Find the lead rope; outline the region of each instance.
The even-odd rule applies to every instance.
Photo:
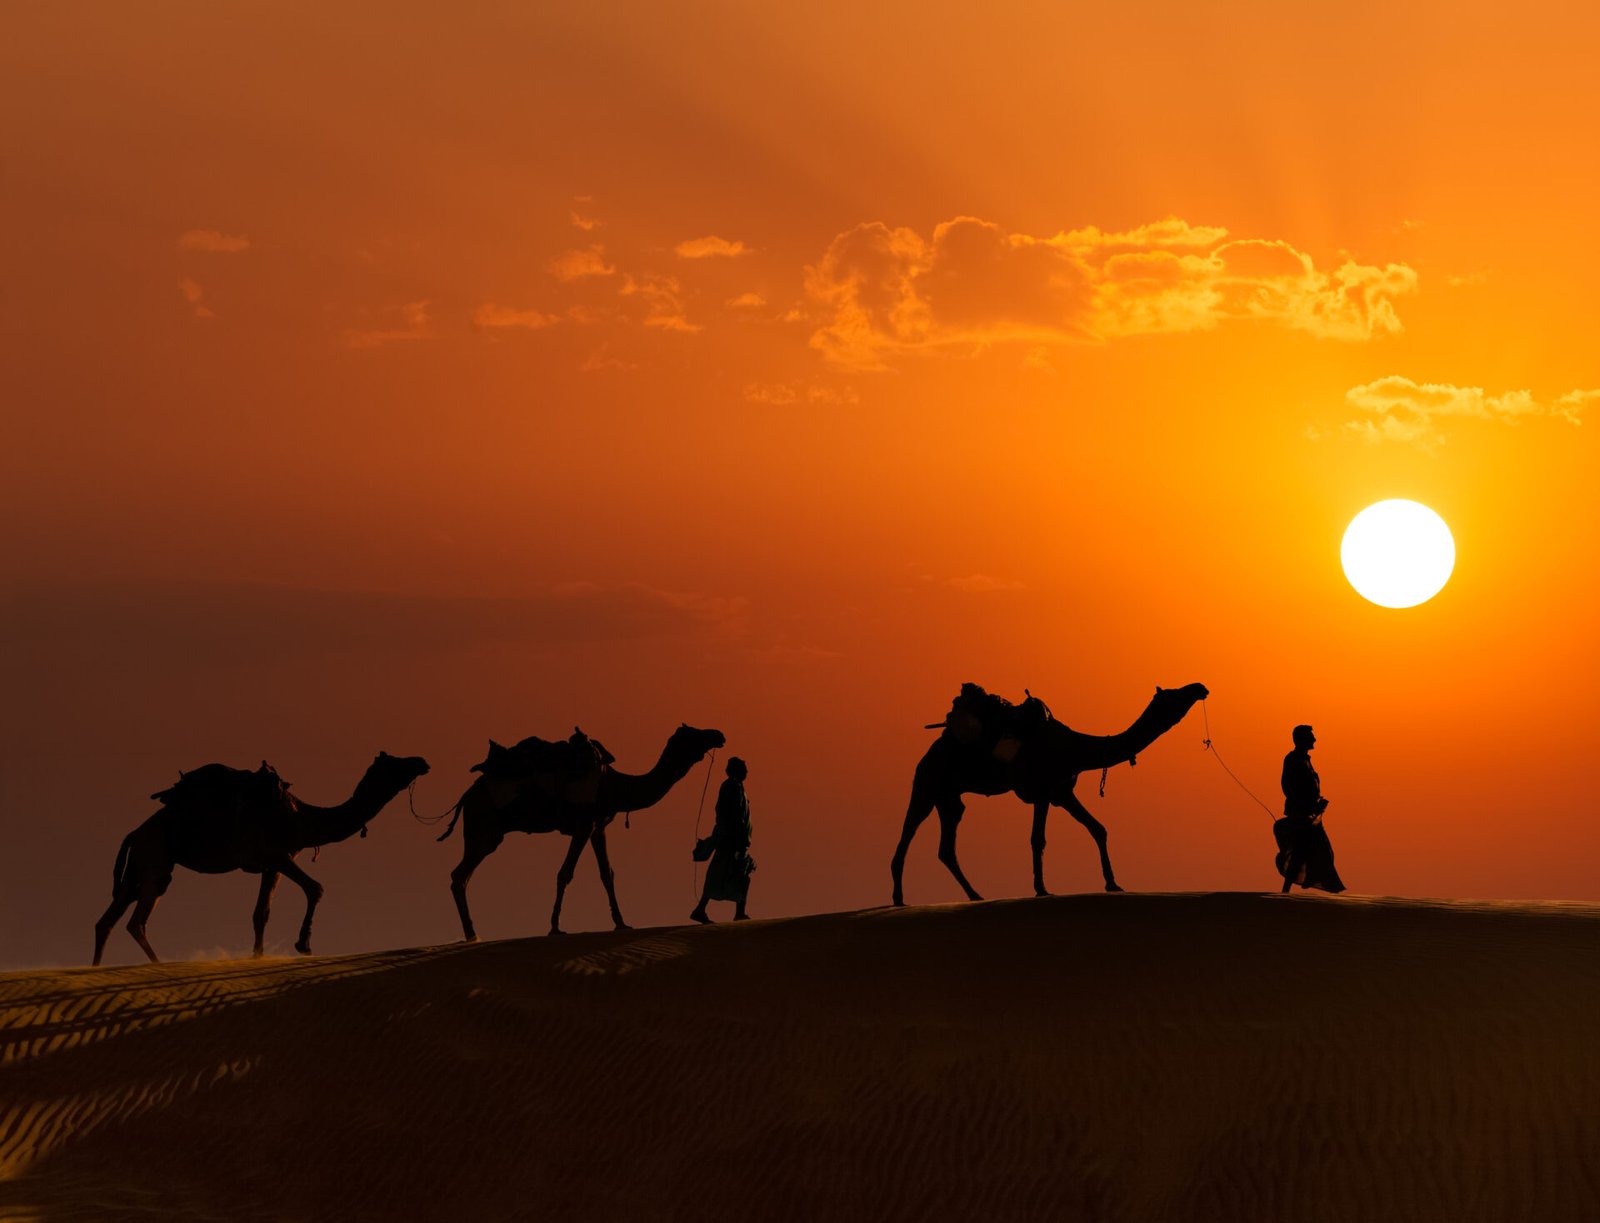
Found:
[[[1230,778],[1264,810],[1275,822],[1278,816],[1247,787],[1227,765],[1215,748],[1210,731],[1207,703],[1202,699],[1202,710],[1207,735],[1203,741],[1203,748],[1211,753]]]
[[[418,813],[415,808],[414,797],[416,783],[414,780],[407,788],[410,811],[415,821],[422,825],[433,826],[440,822],[454,810],[454,805],[435,816],[425,816]]]
[[[700,830],[705,799],[708,791],[717,749],[713,749],[708,759],[707,775],[703,787],[695,825],[695,841],[697,847],[700,837]],[[698,903],[699,897],[699,862],[692,860],[692,878],[691,882],[693,899]]]

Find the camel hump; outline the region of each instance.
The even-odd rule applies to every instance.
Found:
[[[235,804],[276,803],[283,799],[289,788],[272,766],[263,760],[261,767],[255,770],[239,769],[213,762],[180,774],[179,780],[172,786],[150,796],[167,806],[201,806],[212,807]]]
[[[945,735],[966,746],[984,745],[992,749],[1003,740],[1027,741],[1055,719],[1045,702],[1025,689],[1025,700],[1018,705],[977,685],[969,682],[962,685],[945,723]]]
[[[560,787],[578,778],[597,773],[614,762],[614,756],[598,741],[575,729],[574,734],[566,740],[548,741],[538,737],[525,738],[508,749],[491,739],[487,756],[470,770],[492,777],[525,777],[535,774],[552,776]]]

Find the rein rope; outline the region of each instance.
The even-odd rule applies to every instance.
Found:
[[[435,816],[425,816],[418,813],[415,808],[414,797],[416,782],[414,781],[407,787],[408,803],[413,819],[420,824],[427,826],[435,826],[454,811],[454,804]]]
[[[704,805],[705,800],[714,767],[716,749],[713,749],[708,758],[707,772],[698,807],[695,828],[695,840],[698,845]],[[693,899],[698,903],[699,897],[699,876],[700,864],[692,859],[692,869],[691,882]]]
[[[1207,735],[1203,741],[1204,750],[1209,751],[1230,778],[1275,821],[1279,817],[1247,787],[1227,765],[1215,748],[1211,735],[1206,701],[1202,700],[1202,710]]]

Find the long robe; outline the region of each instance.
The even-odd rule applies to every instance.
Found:
[[[1336,893],[1346,890],[1334,864],[1334,853],[1322,821],[1321,810],[1320,779],[1311,764],[1309,753],[1296,749],[1285,756],[1282,773],[1282,788],[1285,796],[1284,817],[1274,823],[1273,830],[1278,850],[1275,865],[1280,877],[1287,877],[1292,861],[1296,864],[1291,884]]]
[[[743,902],[748,892],[750,874],[756,867],[748,852],[752,834],[749,806],[742,782],[731,777],[722,782],[716,805],[716,820],[712,835],[714,850],[707,870],[705,899]]]

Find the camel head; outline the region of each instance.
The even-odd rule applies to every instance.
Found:
[[[1198,701],[1206,699],[1209,695],[1208,689],[1202,683],[1191,683],[1180,688],[1168,689],[1158,687],[1146,714],[1168,729],[1176,725]]]
[[[720,730],[695,728],[681,723],[669,738],[668,749],[673,755],[692,760],[703,759],[710,751],[722,748],[726,742],[725,735]]]
[[[419,756],[393,756],[381,750],[367,771],[364,782],[391,794],[397,794],[429,771],[430,767],[425,759]]]

